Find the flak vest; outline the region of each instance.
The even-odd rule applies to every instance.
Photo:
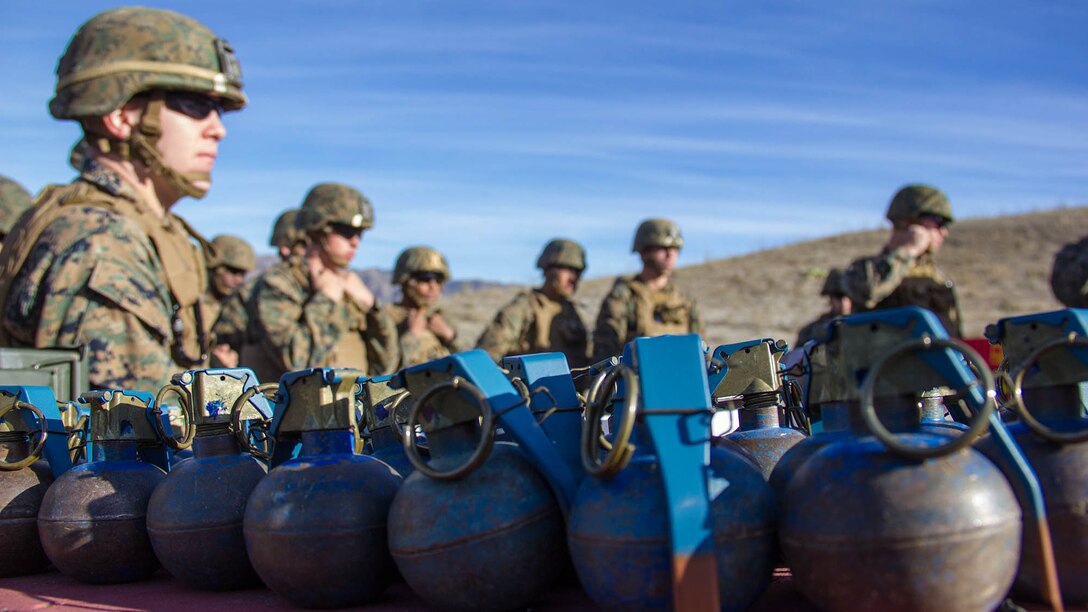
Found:
[[[687,334],[691,332],[692,318],[691,302],[673,284],[661,291],[651,291],[643,282],[633,279],[626,284],[635,295],[635,328],[630,330],[630,338],[645,336],[649,337],[662,335]]]
[[[874,306],[871,310],[879,310],[910,306],[916,306],[928,309],[936,314],[951,336],[962,337],[962,320],[953,283],[942,274],[931,261],[924,261],[912,267],[898,287],[888,296]]]
[[[553,301],[536,290],[528,293],[530,309],[533,314],[533,323],[527,333],[520,339],[518,349],[521,354],[545,351],[562,352],[573,356],[585,352],[588,333],[570,301]]]

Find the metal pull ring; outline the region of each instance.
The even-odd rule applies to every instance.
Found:
[[[494,443],[494,416],[487,398],[480,389],[467,380],[459,376],[454,376],[451,380],[437,384],[428,389],[413,405],[409,411],[403,433],[404,450],[409,461],[416,470],[433,479],[447,481],[460,479],[472,472],[486,461]],[[454,392],[459,390],[466,391],[474,400],[481,417],[482,436],[477,446],[467,461],[456,468],[445,472],[436,470],[422,459],[416,439],[415,429],[421,408],[440,393]]]
[[[1071,332],[1068,336],[1056,339],[1042,346],[1033,352],[1018,366],[1010,373],[1004,374],[1010,390],[1010,398],[1019,417],[1029,429],[1039,436],[1051,442],[1062,444],[1070,444],[1088,441],[1088,428],[1072,432],[1058,432],[1038,421],[1030,412],[1024,403],[1022,383],[1027,370],[1046,353],[1061,347],[1088,347],[1088,339]]]
[[[524,380],[519,377],[510,378],[510,381],[522,398],[522,403],[531,408],[532,398],[537,395],[543,394],[551,401],[552,407],[544,411],[542,415],[536,419],[539,425],[558,410],[558,402],[549,389],[545,385],[540,385],[535,388],[530,390]]]
[[[386,410],[388,411],[391,425],[390,426],[397,440],[404,445],[407,433],[405,425],[397,421],[396,412],[408,398],[410,394],[406,389],[393,397]],[[426,445],[422,445],[416,442],[417,446],[423,450],[427,449]]]
[[[871,367],[860,388],[861,393],[860,410],[867,426],[877,439],[893,453],[907,459],[920,460],[946,456],[969,446],[988,429],[990,416],[996,408],[994,378],[987,363],[976,352],[963,342],[952,339],[934,338],[927,336],[906,341],[888,351]],[[980,379],[970,383],[969,387],[982,383],[985,401],[975,414],[969,427],[959,436],[950,438],[948,443],[932,447],[923,447],[902,443],[880,421],[874,406],[874,391],[880,371],[894,358],[906,353],[934,349],[952,349],[962,354],[973,367]]]
[[[31,465],[40,458],[48,434],[46,430],[46,419],[44,415],[35,405],[19,400],[14,401],[0,408],[0,417],[12,410],[27,410],[33,413],[39,422],[38,441],[25,458],[15,462],[0,461],[0,471],[18,471]]]
[[[231,428],[242,450],[259,459],[266,460],[270,458],[270,453],[266,450],[262,450],[250,441],[250,428],[243,427],[241,421],[241,413],[248,401],[259,392],[268,399],[273,401],[279,386],[278,383],[263,383],[247,389],[237,398],[232,407],[231,422]],[[266,431],[271,419],[260,419],[258,428]],[[267,435],[263,440],[267,443]]]
[[[158,391],[155,397],[154,406],[151,410],[153,427],[164,444],[173,450],[177,451],[189,449],[195,436],[195,418],[193,409],[183,388],[171,382]],[[162,424],[162,399],[171,392],[177,395],[182,411],[186,418],[185,436],[180,439],[175,438],[172,433],[167,433]]]
[[[588,474],[600,479],[609,479],[626,467],[634,451],[634,447],[630,442],[638,407],[638,388],[635,372],[625,365],[620,364],[603,372],[592,383],[588,393],[585,414],[586,421],[582,429],[581,442],[581,455],[583,467]],[[603,460],[599,456],[599,448],[602,439],[600,422],[605,410],[615,393],[613,388],[618,379],[622,377],[625,383],[626,393],[621,413],[622,417],[611,445]]]

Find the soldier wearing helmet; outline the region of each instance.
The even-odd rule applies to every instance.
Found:
[[[892,224],[891,235],[880,254],[855,260],[845,269],[840,285],[858,312],[912,306],[929,309],[937,315],[951,335],[962,338],[962,319],[953,283],[936,267],[934,259],[948,235],[948,227],[954,220],[949,200],[943,192],[929,185],[913,184],[902,188],[895,194],[888,207],[886,217]]]
[[[174,371],[207,365],[213,319],[202,297],[207,284],[203,238],[171,210],[185,196],[201,198],[211,186],[211,174],[226,131],[220,113],[245,107],[240,68],[229,44],[193,19],[171,11],[138,7],[110,9],[90,19],[76,32],[58,64],[55,95],[48,105],[54,118],[79,122],[84,142],[81,175],[70,185],[48,187],[39,195],[32,214],[24,215],[11,233],[0,258],[0,343],[28,347],[87,345],[91,386],[151,390],[166,384]]]
[[[796,346],[800,346],[814,337],[820,326],[836,317],[852,314],[853,310],[852,300],[846,295],[841,286],[842,276],[842,269],[834,268],[827,273],[820,294],[826,297],[828,302],[828,311],[800,329]]]
[[[27,190],[10,178],[0,175],[0,249],[4,240],[17,220],[31,205],[31,196]]]
[[[587,267],[585,252],[581,245],[569,239],[552,239],[545,246],[535,265],[544,273],[544,282],[541,287],[519,293],[512,301],[501,309],[480,336],[476,346],[485,350],[498,362],[505,356],[547,352],[561,352],[565,354],[570,367],[582,367],[588,363],[588,335],[587,330],[572,301],[581,276]]]
[[[1088,236],[1078,241],[1064,245],[1055,256],[1050,277],[1051,286],[1055,296],[1061,303],[1070,308],[1088,308]]]
[[[456,330],[446,319],[438,303],[450,274],[449,266],[445,257],[435,249],[424,246],[414,246],[406,249],[400,253],[395,262],[392,283],[401,287],[401,300],[388,308],[390,315],[397,326],[401,359],[400,367],[421,363],[449,355],[459,350]]]
[[[347,185],[335,183],[320,183],[308,192],[296,218],[296,227],[308,236],[309,243],[302,257],[292,257],[271,269],[260,278],[248,303],[249,342],[244,346],[242,364],[252,368],[261,380],[278,380],[283,373],[313,367],[353,367],[372,375],[387,374],[394,370],[399,362],[396,328],[386,309],[378,304],[373,294],[356,273],[348,269],[365,230],[374,226],[373,206],[359,191]]]
[[[593,336],[595,361],[621,354],[626,343],[637,337],[670,334],[705,333],[695,300],[673,282],[672,277],[684,239],[677,224],[667,219],[654,218],[643,221],[636,230],[631,252],[639,253],[643,268],[638,275],[618,277],[611,290],[602,302]]]
[[[212,307],[219,311],[212,331],[216,331],[221,327],[219,322],[227,305],[236,300],[245,280],[245,276],[256,266],[256,256],[251,246],[240,237],[223,234],[215,237],[212,241],[212,253],[208,260],[209,285],[205,298]],[[210,359],[212,367],[237,367],[239,363],[239,354],[236,348],[231,346],[225,339],[216,335],[216,343],[211,352]]]

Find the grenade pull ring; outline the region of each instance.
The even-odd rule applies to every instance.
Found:
[[[546,419],[559,410],[558,406],[558,402],[550,390],[546,386],[541,385],[531,390],[522,378],[516,376],[509,379],[522,398],[522,402],[527,406],[531,406],[532,398],[539,394],[544,394],[550,401],[553,406],[536,419],[538,424],[543,423]]]
[[[1071,332],[1068,336],[1056,339],[1038,348],[1010,373],[1004,373],[1006,382],[1010,391],[1009,396],[1019,417],[1029,429],[1039,436],[1051,442],[1059,444],[1072,444],[1088,441],[1088,428],[1070,432],[1058,432],[1038,421],[1031,413],[1026,406],[1023,397],[1023,381],[1026,373],[1044,354],[1059,348],[1075,347],[1088,348],[1088,339]]]
[[[494,415],[487,398],[477,386],[460,376],[455,376],[448,381],[439,383],[431,387],[414,403],[407,416],[403,438],[405,455],[416,470],[433,479],[447,481],[460,479],[472,472],[487,460],[494,442]],[[474,399],[480,414],[482,435],[480,441],[472,454],[466,462],[457,468],[443,472],[434,469],[421,457],[415,434],[415,429],[421,408],[439,394],[458,391],[463,390]]]
[[[868,428],[881,443],[896,455],[911,460],[921,460],[945,456],[969,446],[990,427],[990,415],[995,411],[995,381],[987,363],[972,349],[964,343],[954,339],[938,338],[925,335],[919,338],[908,340],[892,348],[883,354],[870,369],[861,385],[860,410]],[[892,359],[904,354],[934,349],[952,349],[963,355],[979,375],[979,380],[969,383],[968,388],[982,383],[985,400],[975,414],[970,426],[962,435],[949,438],[949,442],[932,447],[924,447],[903,443],[883,425],[876,413],[874,405],[874,392],[880,372]]]
[[[404,390],[393,397],[392,401],[386,409],[390,416],[391,428],[397,440],[404,444],[406,439],[407,431],[406,426],[397,421],[396,415],[397,411],[410,396],[410,391]],[[418,444],[418,440],[416,443],[417,447],[426,450],[427,446]]]
[[[0,471],[17,471],[29,466],[40,458],[47,436],[45,428],[46,419],[43,413],[36,406],[9,396],[0,396],[1,403],[0,408],[0,418],[12,410],[26,410],[32,412],[38,420],[40,427],[37,433],[39,438],[37,443],[24,459],[14,462],[0,461]]]
[[[151,410],[153,427],[160,438],[166,446],[176,451],[184,450],[190,447],[195,436],[195,420],[194,411],[185,389],[174,383],[170,383],[159,390],[155,397],[154,406]],[[162,422],[162,401],[168,393],[174,393],[178,398],[182,411],[186,418],[186,426],[184,438],[176,439],[172,434],[165,431]]]
[[[278,383],[263,383],[247,389],[240,395],[232,406],[231,421],[231,428],[243,451],[248,453],[259,459],[266,460],[270,459],[270,453],[259,448],[251,442],[249,432],[241,423],[241,413],[248,401],[259,392],[272,402],[279,387]],[[264,419],[260,422],[262,427],[266,428],[271,419]]]
[[[634,447],[630,442],[638,407],[638,387],[635,372],[625,365],[620,364],[601,373],[593,382],[588,392],[584,424],[581,437],[582,463],[588,474],[600,479],[610,478],[626,467],[634,451]],[[619,423],[615,436],[604,459],[598,457],[598,448],[602,439],[600,422],[606,405],[610,402],[615,393],[613,389],[617,379],[622,377],[625,384],[625,395]]]

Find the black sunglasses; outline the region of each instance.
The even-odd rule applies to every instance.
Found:
[[[938,215],[926,214],[919,217],[920,220],[932,220],[939,228],[943,228],[949,226],[949,221],[945,218]]]
[[[411,274],[411,278],[416,281],[422,283],[434,281],[440,283],[440,284],[444,282],[445,278],[443,274],[436,272],[417,272]]]
[[[205,119],[210,113],[214,111],[221,115],[224,111],[223,101],[200,93],[190,92],[169,91],[164,93],[164,101],[167,108],[196,120]]]
[[[335,223],[327,225],[329,233],[334,233],[343,238],[349,240],[362,235],[364,229],[347,224]]]

